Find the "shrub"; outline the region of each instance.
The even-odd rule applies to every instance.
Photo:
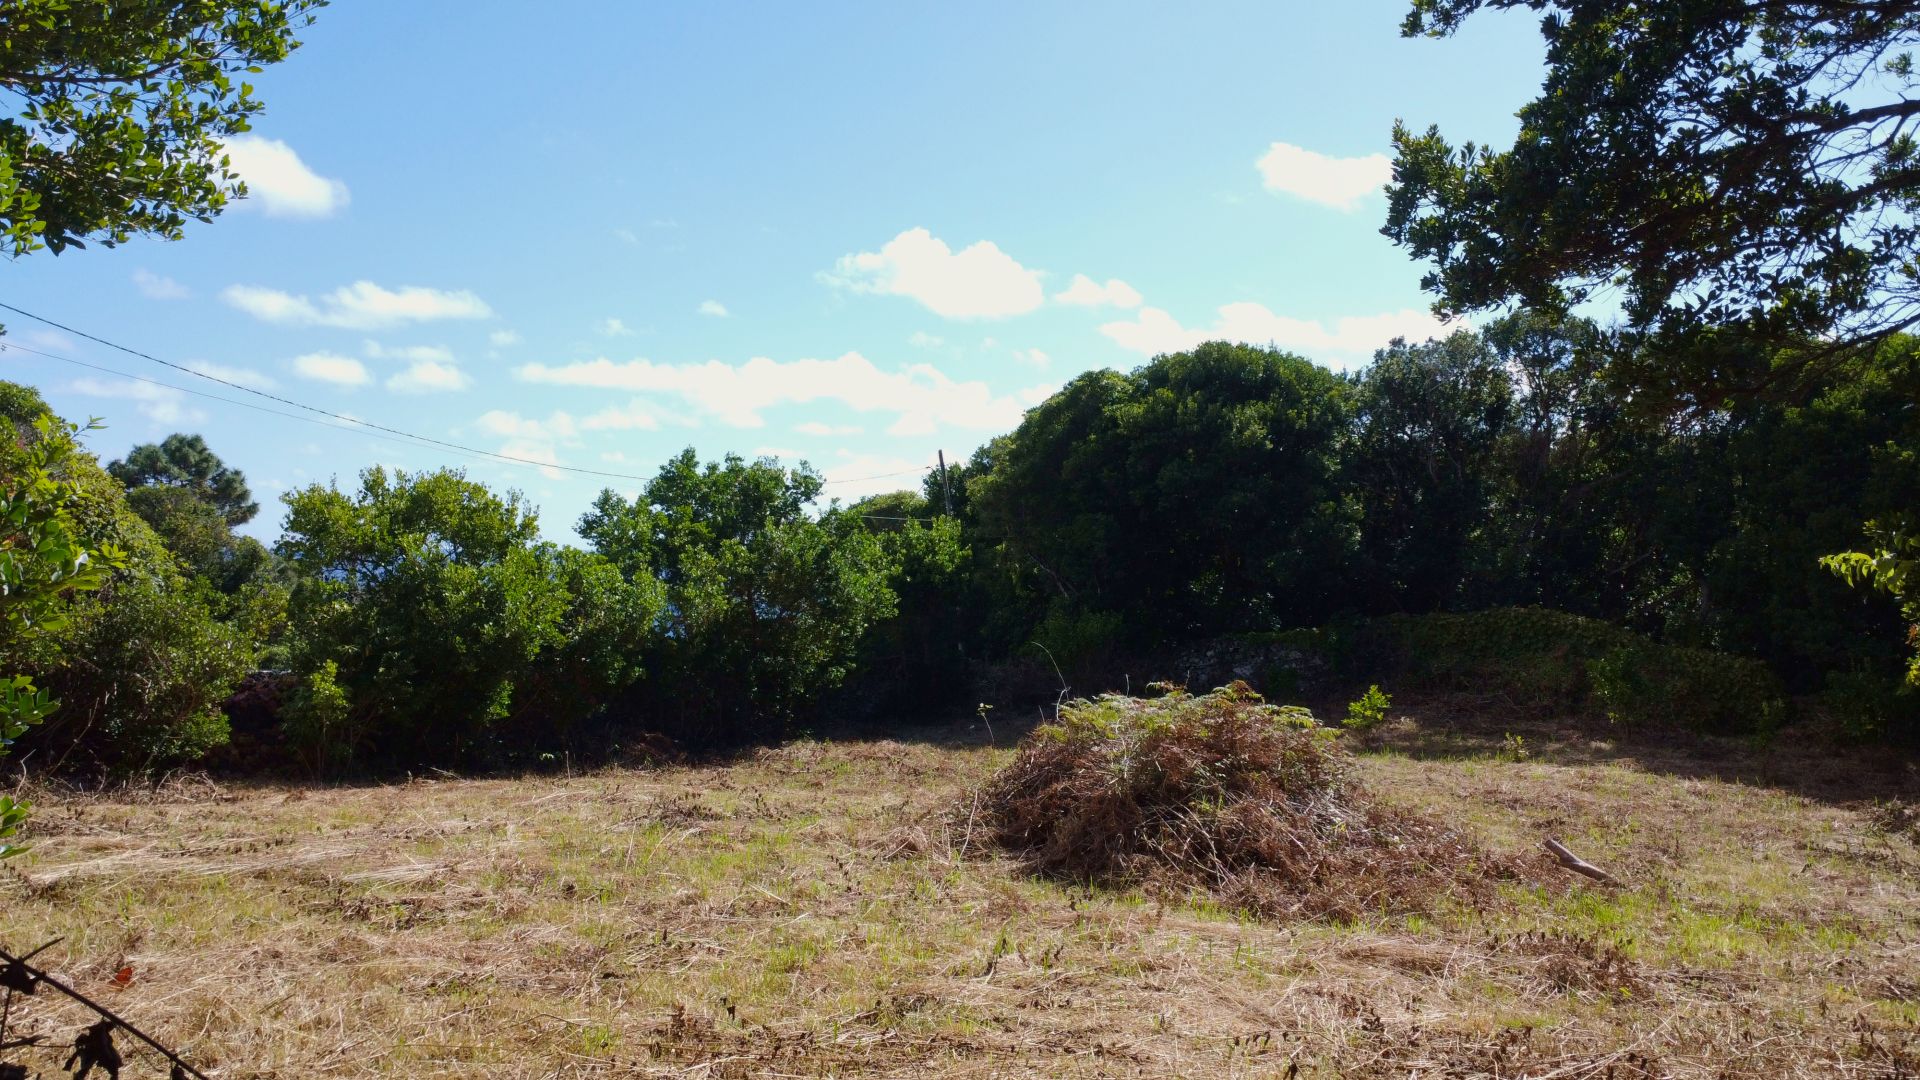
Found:
[[[1522,706],[1604,715],[1616,723],[1727,734],[1754,733],[1782,719],[1785,708],[1781,683],[1761,661],[1710,650],[1662,644],[1607,622],[1540,608],[1510,608],[1460,614],[1385,617],[1374,621],[1364,635],[1374,670],[1392,671],[1424,688],[1502,695]]]
[[[1093,686],[1105,680],[1114,682],[1113,671],[1121,651],[1125,626],[1121,615],[1109,612],[1079,612],[1057,605],[1033,631],[1033,642],[1042,648],[1070,685]]]
[[[308,764],[316,772],[323,772],[340,763],[351,743],[344,735],[351,711],[351,702],[338,683],[339,667],[334,660],[325,660],[295,685],[280,710],[281,723],[290,741],[308,757]]]
[[[996,844],[1021,856],[1034,871],[1053,877],[1118,884],[1152,883],[1213,890],[1230,903],[1261,914],[1353,918],[1370,911],[1422,911],[1443,898],[1484,899],[1490,877],[1506,872],[1460,835],[1424,819],[1377,805],[1350,777],[1347,756],[1305,708],[1269,705],[1241,683],[1196,697],[1178,689],[1151,701],[1112,695],[1067,704],[1056,721],[1027,736],[1015,760],[988,784],[981,801]]]
[[[46,726],[45,738],[73,763],[86,762],[106,772],[128,774],[192,762],[227,742],[230,727],[221,707],[253,663],[252,646],[237,629],[216,620],[201,589],[167,566],[121,573],[108,587],[78,605],[71,625],[52,637],[59,658],[46,681],[65,704]]]
[[[19,580],[9,583],[5,626],[0,628],[0,671],[29,670],[62,706],[28,739],[44,761],[82,762],[105,771],[125,773],[194,759],[226,740],[226,723],[218,707],[253,660],[249,642],[217,621],[202,587],[182,576],[154,531],[127,506],[121,485],[73,442],[78,429],[52,418],[35,393],[10,384],[0,386],[0,461],[12,525],[0,548],[37,553],[17,569],[36,575],[59,566],[51,554],[67,546],[94,551],[93,559],[66,567],[46,582]],[[38,592],[43,609],[17,621],[21,599]],[[38,521],[33,507],[50,500],[60,505],[56,520]],[[22,584],[50,586],[22,591]]]
[[[630,500],[608,489],[577,525],[581,536],[633,581],[662,589],[658,639],[653,645],[648,680],[624,698],[623,708],[650,729],[689,743],[716,745],[787,734],[813,715],[824,695],[842,685],[859,657],[869,629],[896,614],[887,552],[861,519],[833,507],[817,515],[808,510],[823,490],[820,476],[804,463],[790,470],[771,457],[749,462],[735,455],[704,465],[690,448],[666,463],[640,494]]]
[[[1525,703],[1566,707],[1581,705],[1588,693],[1587,663],[1635,640],[1634,634],[1602,621],[1541,608],[1506,608],[1459,614],[1397,615],[1375,620],[1363,637],[1379,668],[1398,671],[1426,687],[1503,694]]]
[[[1828,675],[1818,699],[1819,705],[1838,723],[1842,734],[1850,739],[1864,741],[1906,736],[1920,730],[1920,687],[1873,672],[1836,672]]]
[[[1365,730],[1385,720],[1387,711],[1391,706],[1391,699],[1377,684],[1370,686],[1362,696],[1349,704],[1345,726],[1352,729]]]
[[[1694,730],[1717,734],[1743,734],[1764,730],[1777,722],[1785,708],[1778,679],[1759,661],[1706,650],[1638,642],[1617,648],[1589,664],[1594,704],[1616,723]]]
[[[550,747],[546,735],[591,712],[637,671],[622,660],[614,671],[595,667],[611,653],[644,651],[645,640],[610,649],[600,637],[607,628],[649,627],[652,609],[634,610],[625,582],[593,555],[559,557],[538,541],[537,519],[515,492],[497,495],[455,470],[411,474],[372,468],[363,473],[357,493],[317,485],[283,496],[289,510],[281,550],[301,576],[289,603],[293,668],[306,677],[330,671],[350,706],[342,715],[330,710],[324,748],[308,746],[315,764],[355,762],[378,767],[498,765]],[[545,702],[528,700],[538,673],[553,677]],[[512,718],[530,709],[544,709],[540,721],[516,726]]]

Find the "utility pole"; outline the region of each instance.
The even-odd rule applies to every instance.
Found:
[[[944,458],[944,449],[937,451],[943,494],[943,502],[944,516],[951,517],[951,491],[947,468]]]

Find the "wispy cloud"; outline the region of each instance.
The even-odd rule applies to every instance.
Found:
[[[173,388],[132,380],[113,380],[83,377],[70,384],[68,390],[90,397],[129,400],[140,414],[160,424],[200,423],[206,419],[205,412],[187,405],[187,395]]]
[[[858,435],[864,431],[861,427],[853,425],[831,425],[817,421],[810,421],[796,425],[794,429],[797,433],[818,437],[840,437]]]
[[[324,294],[317,302],[308,297],[260,286],[232,285],[221,294],[227,303],[265,322],[292,325],[315,325],[361,330],[376,330],[416,322],[489,318],[493,313],[486,303],[469,290],[450,291],[418,286],[389,289],[365,279]]]
[[[251,369],[222,365],[202,360],[191,360],[186,362],[185,366],[194,371],[228,382],[257,389],[271,389],[278,383],[268,375]]]
[[[1049,386],[1000,395],[982,381],[955,381],[930,365],[916,364],[885,372],[859,353],[850,352],[832,360],[804,359],[784,363],[760,356],[737,366],[715,361],[686,364],[655,363],[644,359],[618,363],[604,358],[563,365],[528,364],[515,371],[519,378],[533,383],[675,395],[702,414],[734,427],[753,428],[765,425],[764,411],[774,407],[832,400],[859,411],[878,411],[893,414],[889,434],[926,434],[945,426],[982,430],[1005,430],[1017,424],[1024,410],[1044,398]]]
[[[559,445],[576,442],[579,430],[573,417],[564,411],[555,411],[544,419],[522,416],[516,412],[496,409],[483,414],[477,421],[481,430],[501,438],[499,453],[552,466],[561,464]],[[542,474],[551,478],[560,476],[559,470],[550,467],[541,469]]]
[[[365,385],[371,382],[371,376],[364,364],[354,358],[326,352],[317,352],[296,357],[291,363],[296,374],[305,379],[351,388]]]
[[[1260,345],[1271,344],[1300,352],[1333,368],[1357,366],[1396,337],[1419,340],[1446,334],[1450,328],[1425,310],[1410,309],[1370,316],[1340,318],[1331,324],[1280,316],[1259,303],[1241,302],[1221,306],[1211,328],[1185,328],[1164,309],[1142,308],[1134,320],[1106,323],[1099,330],[1122,347],[1146,355],[1183,351],[1207,341],[1222,340]]]
[[[163,300],[181,300],[190,298],[192,294],[190,289],[171,277],[156,274],[143,268],[138,268],[133,272],[132,279],[140,293],[150,299]]]
[[[699,305],[698,313],[705,316],[725,318],[729,315],[728,309],[718,301],[710,299],[704,301]]]
[[[472,386],[472,379],[454,363],[428,359],[415,361],[403,371],[389,377],[384,384],[391,391],[414,394],[462,391]]]

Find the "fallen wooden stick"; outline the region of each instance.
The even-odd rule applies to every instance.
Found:
[[[1578,857],[1556,839],[1548,838],[1544,842],[1544,846],[1554,855],[1560,866],[1570,871],[1607,884],[1620,885],[1619,881],[1602,869]]]

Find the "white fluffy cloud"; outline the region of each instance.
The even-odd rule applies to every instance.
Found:
[[[957,253],[923,227],[901,232],[878,251],[844,255],[824,280],[855,292],[907,296],[947,318],[994,318],[1026,313],[1041,306],[1045,298],[1040,272],[1026,268],[989,241],[978,241]]]
[[[730,314],[728,310],[723,304],[716,300],[709,299],[702,302],[698,308],[698,313],[707,316],[724,318]]]
[[[1270,342],[1336,368],[1357,366],[1397,336],[1417,341],[1446,334],[1450,329],[1427,311],[1412,309],[1372,316],[1341,318],[1331,325],[1278,315],[1258,303],[1242,302],[1223,305],[1212,328],[1185,328],[1166,311],[1150,307],[1141,309],[1134,320],[1105,323],[1099,330],[1124,348],[1147,355],[1181,351],[1206,341],[1223,340],[1262,345]]]
[[[138,412],[159,424],[199,423],[207,418],[205,412],[186,405],[186,395],[172,388],[134,380],[108,380],[84,376],[68,386],[72,392],[92,397],[131,400]]]
[[[1283,142],[1275,142],[1256,163],[1266,190],[1289,194],[1343,210],[1353,210],[1368,196],[1379,191],[1392,179],[1391,160],[1382,153],[1355,158],[1335,158]]]
[[[425,358],[414,362],[403,371],[389,377],[384,385],[390,390],[402,393],[425,393],[459,391],[471,387],[471,378],[455,364]]]
[[[1012,356],[1017,360],[1041,368],[1047,367],[1051,362],[1051,356],[1039,348],[1012,349]]]
[[[323,217],[330,215],[347,205],[350,193],[343,182],[318,175],[303,162],[295,151],[284,142],[249,134],[236,136],[226,141],[225,148],[232,169],[245,183],[248,190],[247,199],[240,204],[257,203],[269,216]]]
[[[920,363],[885,372],[860,354],[850,352],[832,360],[804,359],[784,363],[760,356],[737,366],[717,361],[669,365],[642,359],[619,363],[604,358],[559,366],[528,364],[515,371],[521,379],[536,383],[676,395],[701,415],[735,427],[750,428],[764,426],[763,410],[778,406],[833,400],[858,411],[878,411],[894,414],[889,434],[929,434],[942,426],[1003,431],[1016,426],[1025,408],[1043,399],[1048,388],[1036,388],[1005,395],[996,394],[982,381],[957,382],[931,366]]]
[[[159,275],[142,268],[137,268],[131,276],[138,290],[147,298],[161,300],[177,300],[186,299],[191,296],[191,291],[184,285],[170,277]]]
[[[511,329],[495,330],[489,334],[489,343],[496,348],[504,348],[519,344],[523,339],[518,332]]]
[[[293,368],[300,377],[345,387],[356,387],[368,384],[372,378],[366,367],[358,359],[325,352],[318,352],[299,356],[292,361]]]
[[[621,319],[610,317],[603,320],[599,327],[600,333],[607,337],[630,336],[634,333]]]
[[[1053,299],[1058,303],[1074,306],[1110,306],[1126,309],[1135,308],[1141,304],[1142,296],[1128,284],[1118,279],[1109,279],[1103,285],[1083,274],[1076,274],[1066,289],[1054,295]]]
[[[571,414],[557,410],[545,419],[522,417],[516,412],[496,409],[483,414],[477,421],[481,429],[490,434],[503,437],[547,441],[569,440],[577,437],[579,428]]]
[[[364,352],[367,357],[378,360],[398,360],[407,362],[407,368],[388,377],[384,384],[389,391],[415,394],[466,390],[472,385],[472,379],[457,365],[450,349],[439,345],[388,346],[374,340],[364,342]]]
[[[360,330],[376,330],[409,323],[456,319],[481,319],[493,316],[487,304],[469,290],[449,291],[411,285],[391,290],[364,279],[325,294],[316,302],[308,297],[259,286],[233,285],[221,294],[229,304],[263,321],[293,325],[318,325]]]

